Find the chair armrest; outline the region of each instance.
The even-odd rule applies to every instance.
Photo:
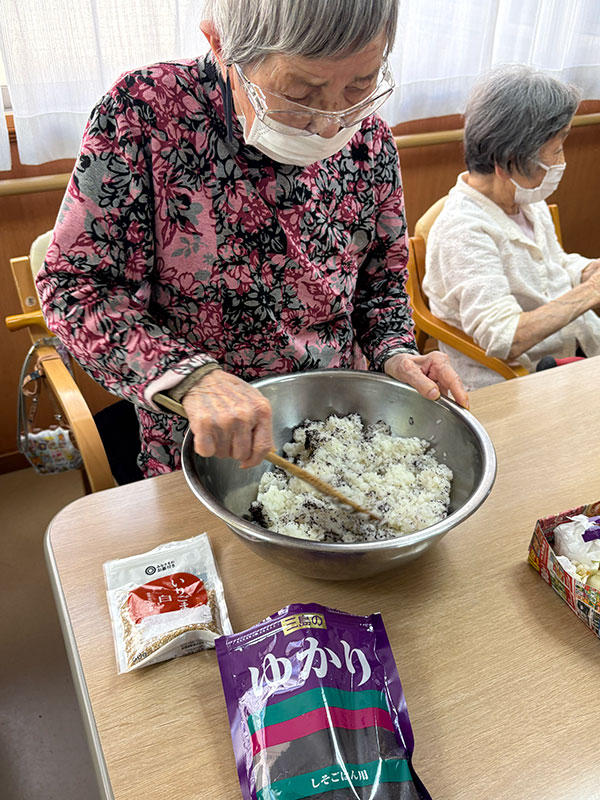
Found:
[[[487,356],[484,350],[474,343],[472,338],[468,336],[458,329],[436,318],[429,312],[430,319],[415,310],[414,314],[416,325],[434,338],[461,352],[476,361],[498,373],[506,379],[526,376],[529,372],[521,365],[511,365],[504,361],[495,357]]]
[[[36,326],[42,329],[46,335],[52,335],[47,327],[41,310],[33,310],[35,311],[25,312],[20,314],[12,315],[5,317],[5,323],[7,328],[11,331],[16,331],[22,329]]]

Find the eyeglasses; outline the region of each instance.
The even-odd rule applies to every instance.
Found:
[[[238,64],[233,64],[251,104],[259,120],[270,127],[278,131],[278,124],[296,129],[285,133],[307,136],[312,135],[332,125],[336,125],[340,128],[346,128],[358,124],[376,111],[390,96],[394,90],[396,83],[386,58],[382,65],[376,87],[368,96],[358,103],[339,112],[319,110],[293,101],[278,92],[263,89],[248,79]]]

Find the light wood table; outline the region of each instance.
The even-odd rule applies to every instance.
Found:
[[[435,800],[596,800],[600,798],[598,681],[600,642],[526,562],[529,541],[537,518],[600,499],[598,444],[600,439],[600,359],[591,359],[473,392],[471,406],[494,440],[498,458],[498,477],[491,495],[479,511],[414,563],[382,576],[355,582],[323,582],[298,576],[259,559],[193,497],[181,472],[86,496],[62,510],[49,526],[45,547],[66,637],[105,796],[120,800],[187,799],[224,800],[240,798],[224,700],[214,651],[196,654],[118,677],[102,576],[103,562],[207,531],[220,567],[234,631],[245,629],[288,603],[314,601],[358,614],[382,611],[402,681],[415,734],[415,766]]]

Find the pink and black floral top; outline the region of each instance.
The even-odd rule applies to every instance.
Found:
[[[169,389],[206,361],[216,360],[226,370],[248,380],[272,374],[327,367],[356,368],[381,368],[391,349],[415,351],[412,320],[404,287],[407,256],[403,199],[397,154],[389,128],[378,116],[369,117],[342,152],[305,168],[279,164],[244,142],[241,127],[234,116],[232,141],[228,141],[222,95],[213,59],[154,65],[123,75],[93,110],[37,285],[47,323],[91,376],[112,392],[137,404],[142,436],[141,466],[147,476],[177,468],[185,421],[161,412],[151,401],[156,391]]]

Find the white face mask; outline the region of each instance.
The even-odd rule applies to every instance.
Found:
[[[237,115],[244,132],[244,139],[245,143],[254,147],[279,163],[300,166],[305,166],[330,157],[341,150],[351,139],[360,127],[361,123],[348,128],[343,128],[334,136],[330,138],[325,138],[317,134],[306,135],[298,135],[295,128],[274,121],[271,123],[277,130],[267,126],[256,117],[247,133],[245,116]]]
[[[516,188],[514,198],[515,203],[519,205],[528,204],[544,200],[555,191],[560,182],[567,164],[565,163],[548,166],[538,161],[537,163],[544,169],[546,173],[540,185],[533,188],[527,188],[520,186],[514,179],[510,179]]]

